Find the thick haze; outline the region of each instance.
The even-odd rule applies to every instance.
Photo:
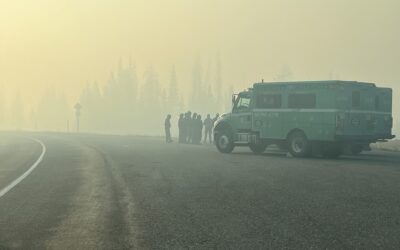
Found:
[[[0,86],[0,93],[10,105],[19,93],[24,103],[26,117],[32,107],[40,107],[40,99],[50,89],[66,96],[70,108],[81,96],[82,90],[87,83],[97,81],[101,88],[106,85],[112,71],[118,70],[118,63],[121,57],[124,65],[128,65],[129,57],[136,68],[139,86],[145,82],[144,77],[147,67],[153,66],[158,75],[160,89],[168,89],[171,67],[175,67],[179,90],[188,109],[192,82],[192,73],[196,60],[200,60],[203,70],[214,67],[219,54],[222,68],[222,88],[227,89],[232,85],[234,90],[242,90],[256,81],[277,79],[283,71],[291,71],[290,80],[342,79],[373,82],[395,88],[396,110],[399,103],[398,82],[400,82],[400,14],[400,2],[395,0],[298,0],[248,0],[244,1],[218,0],[128,0],[81,0],[0,0]],[[222,95],[229,95],[227,90]]]

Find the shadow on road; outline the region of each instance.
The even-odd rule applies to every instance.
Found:
[[[269,151],[262,154],[255,154],[251,152],[245,152],[241,151],[243,152],[234,152],[231,154],[236,155],[240,155],[255,156],[272,157],[287,158],[289,159],[293,157],[287,157],[287,153],[283,152],[271,152]]]
[[[370,165],[374,165],[379,164],[383,166],[388,166],[400,168],[400,154],[395,152],[379,151],[375,151],[371,152],[364,153],[356,156],[342,156],[338,158],[334,159],[324,158],[321,156],[315,156],[307,158],[302,158],[304,159],[317,162],[322,161],[343,162],[343,164],[349,163],[353,163]],[[258,157],[271,157],[283,159],[297,159],[290,156],[286,152],[282,151],[267,151],[262,154],[254,154],[253,152],[241,151],[231,153],[234,155],[244,155]]]

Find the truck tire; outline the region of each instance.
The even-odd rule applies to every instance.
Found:
[[[226,130],[222,130],[217,136],[215,141],[217,149],[222,153],[230,153],[233,151],[234,147],[234,145],[233,136],[231,132]]]
[[[254,144],[250,144],[249,147],[253,153],[258,154],[262,154],[266,149],[268,145],[269,144],[264,143],[260,142],[262,143]]]
[[[308,140],[305,134],[301,131],[296,131],[289,136],[288,141],[288,149],[291,155],[295,157],[307,157],[311,155],[311,144]]]

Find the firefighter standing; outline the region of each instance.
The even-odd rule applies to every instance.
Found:
[[[173,142],[171,138],[170,127],[171,129],[171,121],[170,123],[171,116],[172,115],[168,114],[165,120],[165,128],[166,142],[169,143]]]
[[[212,131],[213,123],[214,123],[212,119],[210,118],[210,114],[207,114],[207,118],[204,121],[204,133],[205,131],[204,138],[204,143],[206,143],[208,136],[209,142],[210,143],[212,143]]]
[[[184,119],[184,114],[180,114],[178,122],[179,136],[178,142],[180,143],[184,143],[185,141],[185,130],[184,126],[185,120],[184,122],[185,117]]]

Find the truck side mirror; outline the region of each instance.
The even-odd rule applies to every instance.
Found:
[[[234,104],[236,100],[236,96],[234,95],[232,95],[232,106]]]

